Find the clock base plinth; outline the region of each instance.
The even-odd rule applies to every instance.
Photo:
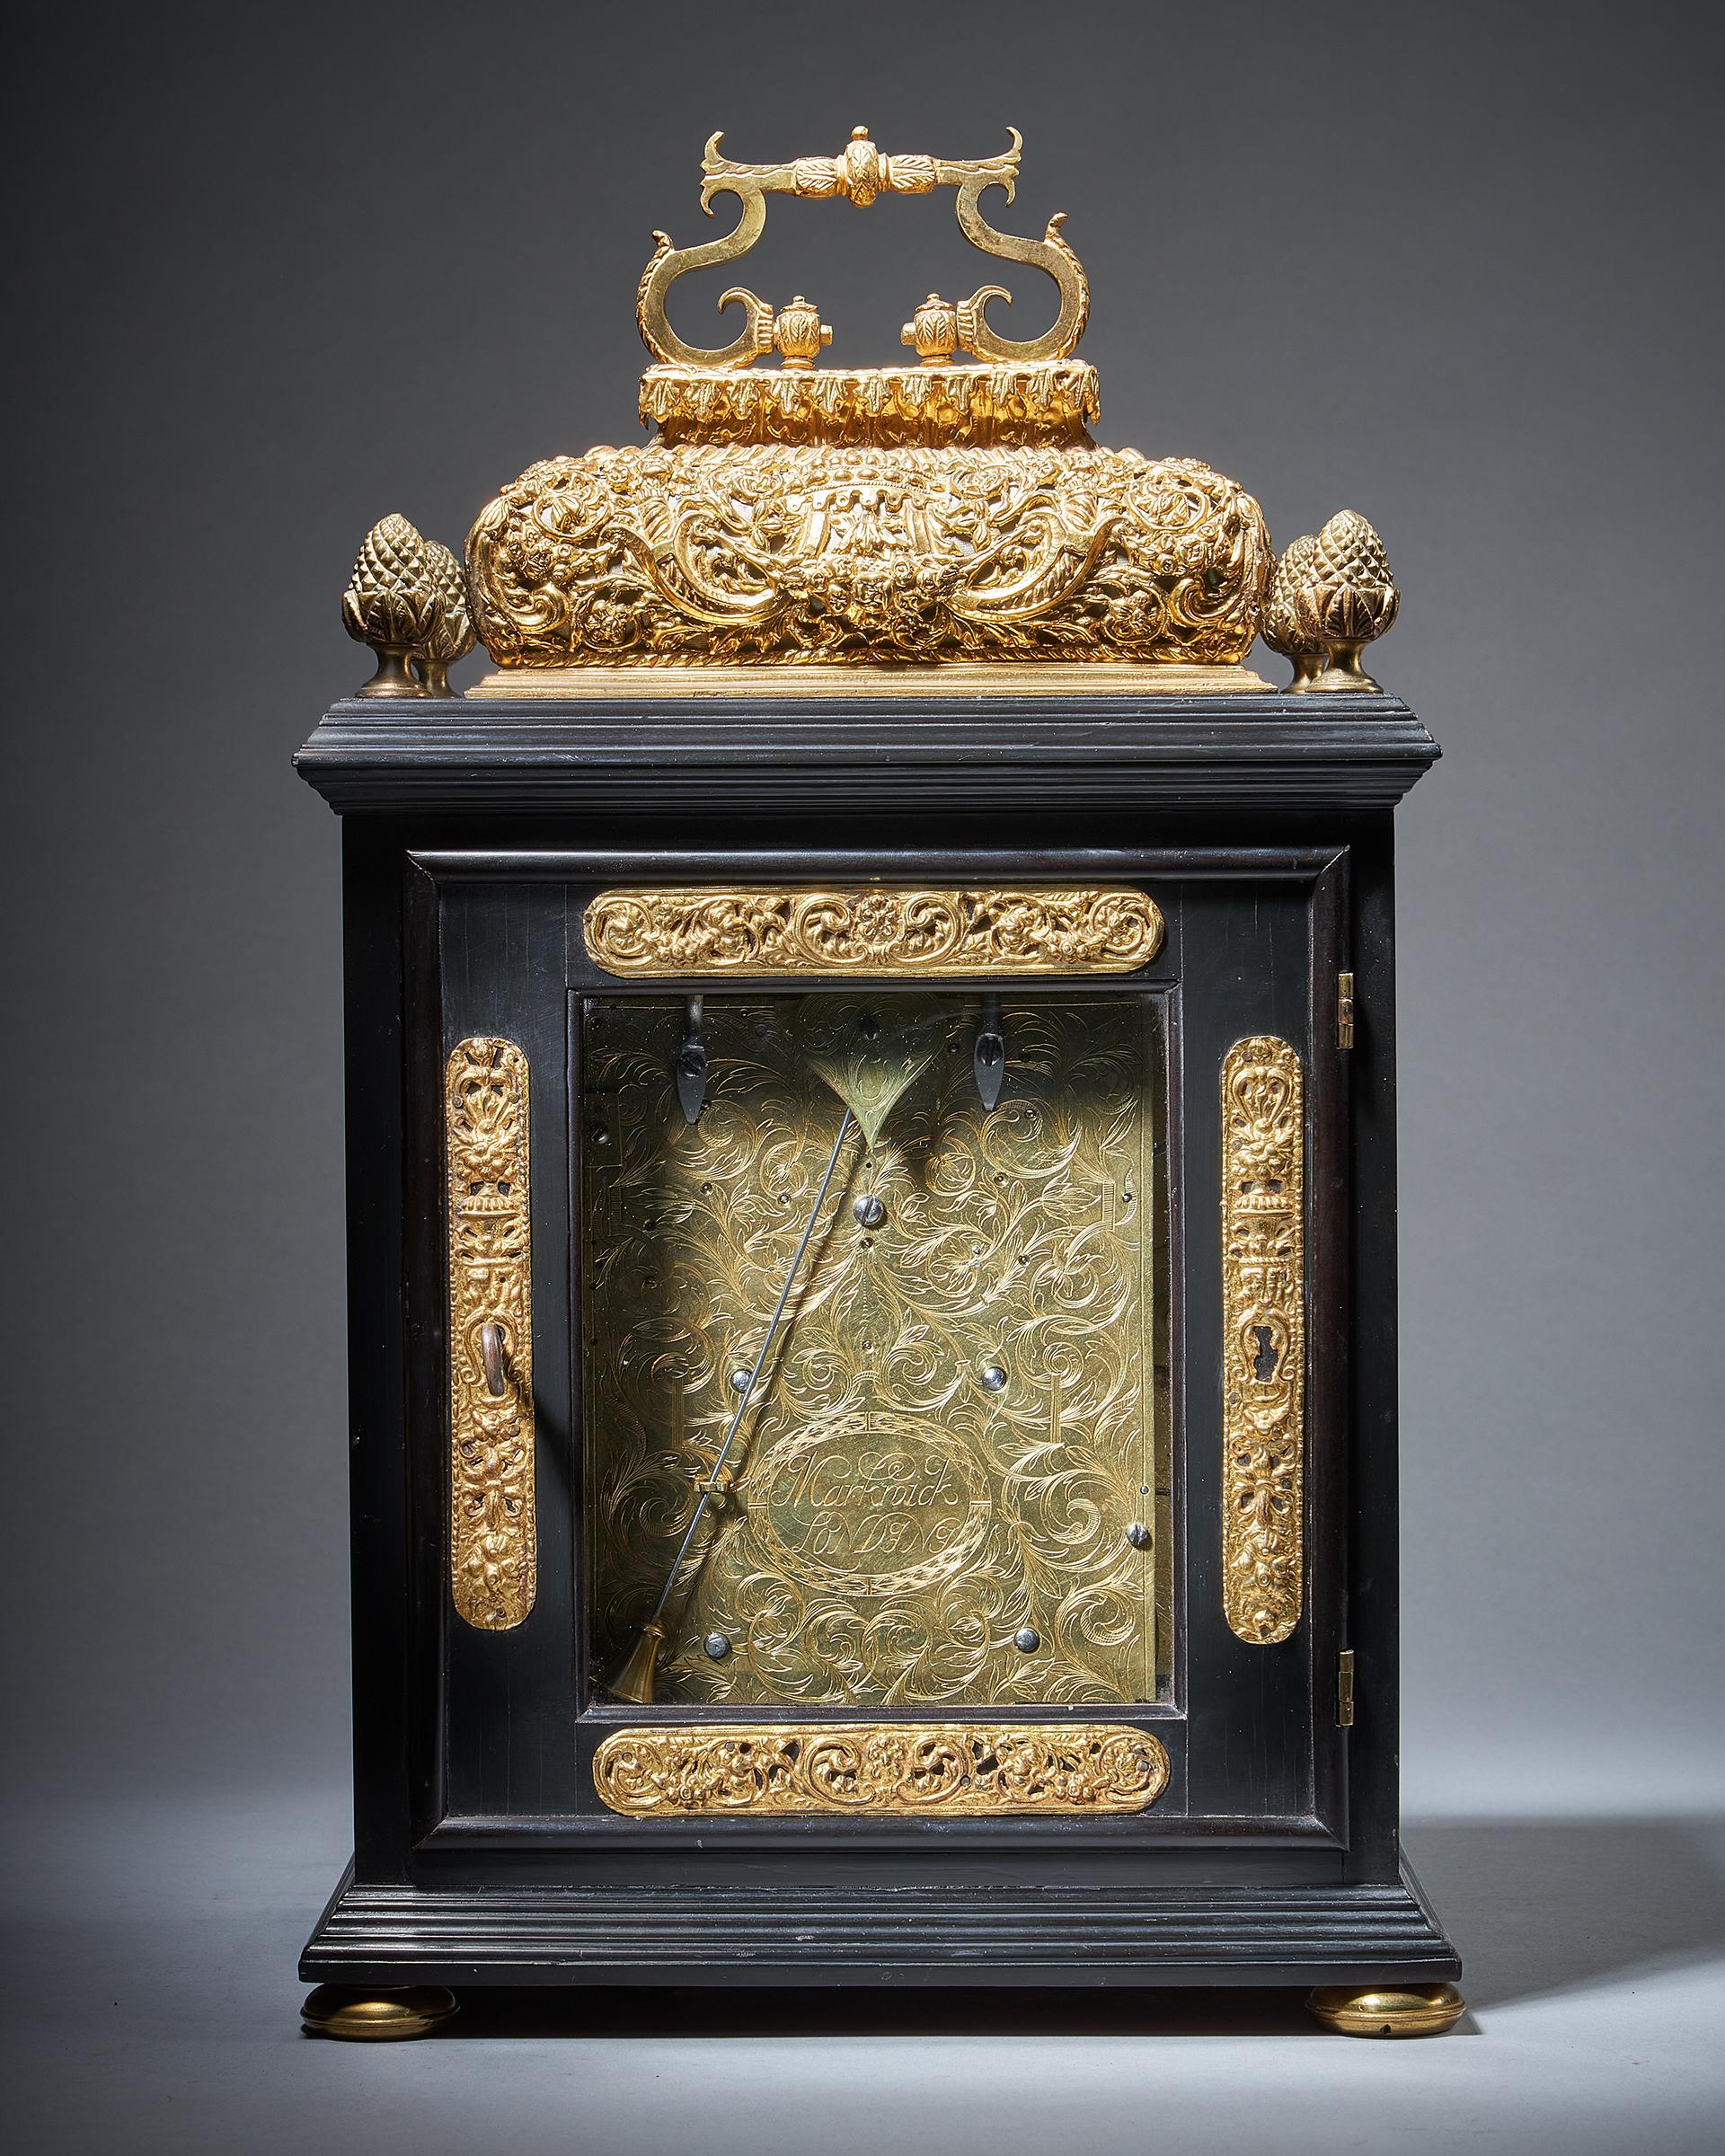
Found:
[[[458,2010],[455,1996],[442,1986],[423,1985],[400,1989],[374,1989],[322,1984],[307,1996],[302,2007],[302,2027],[305,2034],[350,2041],[402,2041],[423,2037],[448,2020]]]
[[[1337,2033],[1359,2037],[1403,2037],[1442,2035],[1451,2029],[1465,2010],[1465,2000],[1453,1984],[1444,1983],[1415,1985],[1336,1986],[1314,1988],[1306,2000],[1307,2010],[1327,2028]]]
[[[775,1878],[669,1877],[574,1880],[466,1878],[462,1883],[367,1884],[344,1878],[302,1955],[300,1976],[351,2000],[402,1997],[401,1986],[763,1988],[1138,1988],[1336,1986],[1336,1997],[1421,2001],[1433,2031],[1464,2010],[1447,1981],[1460,1975],[1460,1960],[1406,1867],[1393,1881],[1099,1877],[1048,1880],[1031,1864],[958,1878],[887,1860],[874,1878],[831,1877],[826,1865],[788,1865],[782,1856]]]

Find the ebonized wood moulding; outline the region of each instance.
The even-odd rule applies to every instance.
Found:
[[[1274,1886],[1261,1881],[1232,1886],[1018,1885],[753,1889],[738,1886],[497,1886],[483,1888],[355,1885],[350,1876],[336,1892],[307,1947],[300,1969],[305,1979],[352,1983],[853,1984],[871,1969],[880,1982],[1063,1985],[1444,1980],[1458,1972],[1456,1954],[1436,1927],[1417,1882],[1406,1870],[1397,1884]]]
[[[296,757],[296,770],[339,813],[391,815],[414,811],[499,815],[691,808],[791,816],[835,807],[907,810],[1042,809],[1057,795],[1063,808],[1386,808],[1396,804],[1441,753],[1421,720],[1393,696],[1261,694],[1181,698],[1085,695],[940,698],[915,709],[856,697],[761,703],[737,697],[655,702],[650,696],[574,702],[350,699],[334,704]]]

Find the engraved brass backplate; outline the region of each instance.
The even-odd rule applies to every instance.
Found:
[[[1305,1369],[1304,1082],[1299,1056],[1287,1041],[1270,1036],[1236,1041],[1225,1056],[1221,1073],[1223,1289],[1224,1308],[1222,1557],[1225,1608],[1231,1630],[1250,1644],[1273,1644],[1290,1636],[1302,1609]]]
[[[1149,963],[1162,945],[1164,923],[1154,901],[1133,888],[1031,887],[1008,889],[923,889],[872,886],[787,890],[770,887],[622,889],[605,892],[585,908],[583,934],[588,955],[606,971],[622,976],[816,975],[831,971],[864,977],[969,977],[1127,973]]]
[[[667,1606],[658,1701],[826,1705],[1105,1703],[1156,1699],[1170,1575],[1158,1178],[1162,1045],[1152,998],[1002,999],[1006,1079],[996,1108],[982,1108],[973,1071],[978,998],[887,992],[854,996],[860,1026],[878,1024],[882,1059],[916,1066],[886,1111],[871,1149],[854,1130],[721,1480]],[[584,1419],[595,1671],[616,1668],[638,1640],[728,1427],[839,1131],[841,1100],[809,1061],[828,1023],[808,1013],[853,998],[706,997],[707,1102],[694,1127],[679,1110],[672,1077],[684,1003],[619,996],[586,1005],[582,1077]]]
[[[446,1131],[448,1205],[451,1525],[450,1580],[455,1606],[467,1624],[500,1631],[520,1624],[533,1607],[537,1585],[530,1249],[528,1065],[520,1048],[506,1040],[475,1038],[461,1041],[449,1056],[446,1076]]]
[[[1141,1811],[1166,1787],[1170,1765],[1163,1745],[1148,1732],[1107,1723],[1012,1724],[891,1722],[632,1728],[607,1736],[595,1753],[595,1789],[610,1809],[630,1816],[880,1814],[906,1816],[1121,1814]]]

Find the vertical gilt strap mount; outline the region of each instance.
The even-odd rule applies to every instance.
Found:
[[[1231,1631],[1251,1644],[1270,1644],[1288,1639],[1302,1614],[1305,1338],[1304,1080],[1299,1056],[1287,1040],[1254,1036],[1234,1043],[1222,1065],[1223,1438],[1222,1543],[1225,1607]]]
[[[504,1631],[521,1623],[533,1607],[537,1585],[530,1245],[528,1065],[522,1050],[509,1041],[473,1037],[459,1043],[449,1056],[446,1076],[446,1140],[448,1184],[451,1592],[458,1615],[476,1629]]]

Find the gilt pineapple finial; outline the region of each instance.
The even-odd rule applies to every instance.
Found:
[[[392,513],[372,527],[362,543],[341,602],[342,620],[349,634],[378,653],[377,673],[355,693],[362,696],[401,697],[450,694],[447,667],[473,648],[475,641],[462,564],[446,547],[424,538],[405,517]]]
[[[1303,690],[1322,672],[1327,656],[1323,643],[1304,629],[1296,606],[1296,597],[1312,570],[1317,543],[1316,536],[1308,533],[1292,542],[1275,566],[1266,594],[1260,632],[1265,643],[1292,662],[1295,673],[1287,687]]]
[[[1360,649],[1387,631],[1395,619],[1400,599],[1381,541],[1372,525],[1357,512],[1344,510],[1331,517],[1314,539],[1294,542],[1278,565],[1265,611],[1264,640],[1294,659],[1296,670],[1289,692],[1376,692],[1379,685],[1361,668]],[[1314,649],[1328,654],[1322,668],[1307,668]]]
[[[448,680],[448,667],[474,649],[476,638],[471,617],[464,570],[459,559],[448,549],[434,540],[423,543],[436,596],[436,607],[427,643],[416,656],[427,694],[444,698],[455,694]]]
[[[363,540],[341,602],[342,620],[349,634],[378,653],[376,673],[356,694],[381,697],[419,696],[426,693],[409,668],[409,655],[424,647],[436,609],[436,596],[422,536],[403,516],[391,513],[373,526]]]

